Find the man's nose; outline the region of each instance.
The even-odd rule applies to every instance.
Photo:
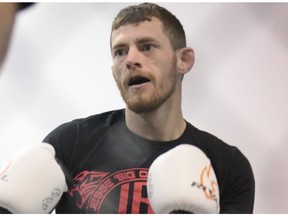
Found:
[[[142,67],[141,60],[141,56],[142,56],[138,49],[136,48],[130,48],[127,56],[126,62],[126,66],[129,70],[133,70],[138,69]]]

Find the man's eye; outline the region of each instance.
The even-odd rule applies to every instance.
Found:
[[[122,56],[126,54],[126,51],[123,49],[119,49],[114,52],[114,56]]]
[[[150,51],[154,46],[151,44],[144,44],[142,47],[142,51]]]

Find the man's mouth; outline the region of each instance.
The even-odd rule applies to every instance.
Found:
[[[129,81],[128,85],[129,87],[132,86],[140,85],[151,81],[148,79],[148,78],[140,76],[134,76],[136,77],[132,77]]]

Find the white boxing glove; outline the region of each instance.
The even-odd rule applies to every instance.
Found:
[[[64,192],[69,190],[66,183],[65,175],[60,166],[55,159],[55,151],[52,145],[45,143],[40,143],[42,144],[33,145],[22,148],[16,152],[13,156],[0,170],[0,206],[5,208],[13,213],[19,214],[24,213],[50,213],[55,207]]]
[[[147,189],[149,201],[154,212],[167,214],[172,213],[190,213],[201,214],[210,213],[214,214],[219,213],[219,190],[216,176],[209,160],[205,154],[198,148],[189,144],[181,144],[156,158],[153,162],[149,169],[148,176]]]

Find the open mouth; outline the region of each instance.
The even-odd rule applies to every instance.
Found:
[[[137,77],[132,77],[129,81],[128,86],[133,86],[143,84],[151,81],[147,78],[140,76],[135,76]]]

